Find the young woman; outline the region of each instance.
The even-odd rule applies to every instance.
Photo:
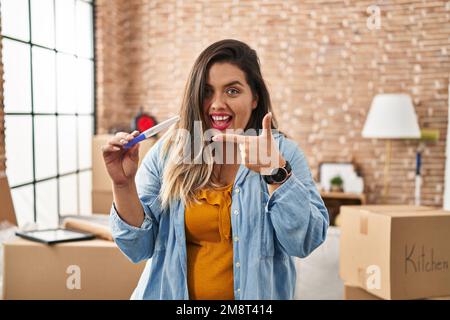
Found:
[[[111,226],[115,241],[124,254],[133,262],[148,260],[133,297],[137,299],[293,299],[297,274],[292,256],[305,257],[324,241],[328,225],[328,213],[312,179],[304,154],[295,143],[276,130],[269,93],[262,77],[256,52],[244,43],[236,40],[222,40],[211,45],[200,54],[191,71],[180,110],[180,120],[148,151],[138,171],[138,144],[127,150],[122,146],[139,133],[118,133],[103,148],[104,161],[113,183],[114,202],[111,211]]]

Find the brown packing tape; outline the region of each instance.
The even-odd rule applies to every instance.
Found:
[[[367,215],[362,215],[360,218],[360,233],[364,235],[368,235],[368,219]]]
[[[358,274],[358,285],[362,287],[365,287],[366,282],[365,280],[366,278],[365,269],[361,267],[359,267],[357,268]]]
[[[359,221],[359,230],[360,234],[364,235],[368,235],[369,221],[369,216],[372,212],[371,211],[362,209],[361,211],[360,209],[361,215]],[[360,266],[359,266],[357,270],[358,270],[358,283],[360,287],[365,288],[366,288],[367,284],[367,278],[366,267]]]

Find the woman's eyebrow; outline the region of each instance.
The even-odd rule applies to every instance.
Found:
[[[240,81],[236,80],[234,81],[233,81],[224,85],[224,87],[231,86],[237,84],[241,86],[243,86],[243,85]]]
[[[238,84],[239,85],[243,87],[245,86],[240,82],[241,81],[235,80],[233,81],[232,81],[222,86],[225,87],[226,87]],[[212,88],[211,84],[208,83],[206,84],[207,86]]]

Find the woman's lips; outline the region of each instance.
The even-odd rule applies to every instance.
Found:
[[[212,124],[212,128],[219,130],[224,130],[228,128],[231,124],[232,120],[232,116],[226,115],[228,116],[218,116],[212,115],[214,116],[210,116],[211,124]]]

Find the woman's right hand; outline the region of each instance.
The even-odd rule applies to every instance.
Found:
[[[139,135],[139,131],[135,131],[130,134],[125,132],[118,132],[108,141],[106,145],[102,146],[103,157],[107,171],[113,183],[118,186],[127,186],[134,182],[134,179],[138,168],[139,158],[139,142],[127,150],[123,146],[135,137]]]

